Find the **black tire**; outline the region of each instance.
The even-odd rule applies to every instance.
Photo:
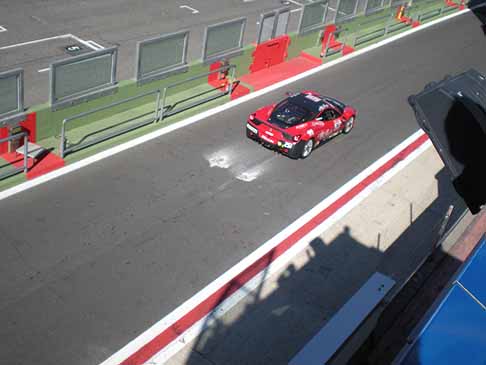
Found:
[[[313,149],[314,151],[315,144],[314,140],[312,138],[306,141],[301,141],[300,156],[300,158],[304,159],[309,157],[312,153]]]
[[[350,133],[354,126],[354,122],[355,118],[353,115],[347,122],[346,120],[345,126],[343,130],[343,133],[346,134]]]

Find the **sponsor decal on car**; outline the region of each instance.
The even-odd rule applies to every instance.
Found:
[[[306,132],[310,137],[314,136],[315,133],[314,132],[312,129],[310,129]]]
[[[306,96],[305,97],[310,100],[317,103],[317,102],[321,102],[322,100],[322,99],[314,95],[310,94],[306,94]]]
[[[263,134],[260,137],[264,140],[273,144],[275,144],[275,141]]]

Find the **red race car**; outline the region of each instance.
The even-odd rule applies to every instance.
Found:
[[[333,98],[321,95],[314,91],[307,90],[297,94],[287,94],[287,98],[279,103],[266,106],[249,115],[246,126],[247,137],[257,141],[265,146],[279,151],[293,158],[305,158],[309,156],[315,147],[340,133],[349,133],[353,127],[356,115],[356,110]]]

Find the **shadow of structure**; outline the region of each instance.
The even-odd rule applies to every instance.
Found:
[[[481,23],[481,27],[485,35],[486,35],[486,0],[470,0],[468,4],[468,6],[475,15],[480,21]]]
[[[264,274],[256,290],[251,291],[238,305],[220,318],[212,316],[207,319],[202,333],[179,354],[175,363],[190,365],[287,364],[368,279],[374,272],[378,271],[394,279],[397,284],[391,293],[395,299],[399,296],[396,292],[430,251],[437,238],[437,232],[449,205],[454,203],[455,207],[448,226],[454,225],[460,218],[464,208],[450,183],[450,179],[443,168],[436,176],[439,194],[437,198],[414,220],[411,207],[411,224],[387,250],[381,251],[379,234],[375,248],[364,244],[353,236],[353,229],[347,225],[331,242],[325,242],[319,237],[314,238],[308,247],[279,274],[277,280],[270,280],[268,284],[263,282],[267,278]],[[343,358],[349,359],[354,352],[359,349],[351,363],[356,364],[379,364],[368,361],[381,336],[389,336],[387,330],[400,320],[400,313],[404,307],[414,305],[412,291],[405,285],[408,295],[400,303],[401,307],[388,311],[385,323],[378,322],[378,332],[368,333],[355,348],[342,350],[350,353],[342,355],[338,353],[329,364],[340,364]],[[396,342],[402,344],[393,348],[394,352],[387,350],[387,358],[392,359],[405,343],[403,335]],[[416,312],[416,322],[412,320],[404,326],[403,334],[414,326],[426,309]],[[452,267],[458,267],[461,262],[451,257],[447,258],[454,261]],[[416,278],[410,281],[417,286]]]

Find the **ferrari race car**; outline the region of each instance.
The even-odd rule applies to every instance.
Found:
[[[287,98],[279,103],[266,106],[249,115],[246,126],[246,133],[247,137],[257,141],[267,147],[281,152],[292,158],[305,158],[309,156],[316,146],[341,133],[349,133],[355,124],[356,110],[331,97],[323,96],[314,91],[307,90],[297,94],[287,94]]]

